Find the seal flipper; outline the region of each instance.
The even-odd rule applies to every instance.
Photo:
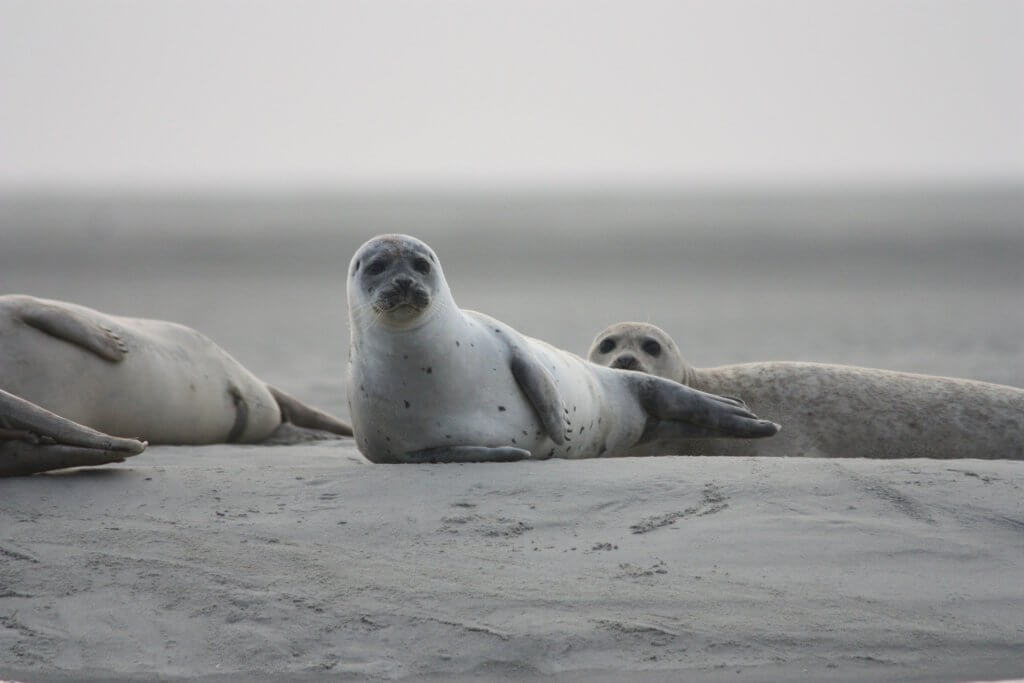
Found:
[[[531,453],[523,449],[511,447],[446,446],[412,452],[399,456],[399,462],[411,464],[440,463],[497,462],[512,462],[531,458]]]
[[[637,390],[640,402],[652,419],[668,423],[649,426],[643,438],[704,437],[710,436],[744,438],[760,438],[772,436],[779,430],[779,425],[767,420],[759,420],[741,401],[706,393],[662,378],[636,373]]]
[[[147,444],[136,440],[113,437],[68,420],[14,395],[0,390],[0,476],[12,476],[27,475],[50,470],[118,462],[143,451]]]
[[[23,305],[19,313],[20,319],[26,324],[45,333],[85,349],[110,362],[122,362],[129,348],[110,328],[83,314],[39,301],[32,301]]]
[[[554,381],[548,371],[531,356],[523,352],[517,347],[513,347],[510,365],[513,376],[533,407],[547,434],[557,445],[565,444],[565,425],[561,399]]]
[[[277,403],[281,412],[283,422],[289,422],[299,427],[326,431],[345,436],[353,436],[353,431],[351,426],[326,413],[305,404],[298,399],[275,387],[266,385]]]

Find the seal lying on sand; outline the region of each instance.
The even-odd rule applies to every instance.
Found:
[[[158,444],[252,443],[266,439],[285,421],[304,428],[351,436],[351,427],[277,389],[265,384],[204,335],[190,328],[170,322],[112,316],[78,305],[20,295],[0,296],[0,388],[63,417],[109,434],[141,438]]]
[[[353,255],[347,277],[351,338],[347,389],[357,446],[373,462],[420,462],[501,461],[547,457],[579,458],[663,453],[694,436],[764,437],[773,435],[779,426],[756,418],[740,402],[706,394],[663,379],[598,367],[576,356],[529,337],[486,315],[457,308],[435,254],[425,243],[406,235],[386,235],[369,240]]]
[[[0,389],[0,476],[14,476],[70,467],[89,466],[121,461],[144,450],[147,444],[136,440],[111,437],[63,418]]]
[[[626,322],[610,326],[596,337],[587,357],[597,364],[665,377],[703,391],[740,397],[758,412],[786,426],[775,439],[753,442],[710,440],[687,443],[687,453],[715,455],[907,458],[941,458],[1024,459],[1024,389],[976,381],[838,365],[795,362],[761,362],[700,369],[687,364],[671,337],[658,327],[646,323]]]

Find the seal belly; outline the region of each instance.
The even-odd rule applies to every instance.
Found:
[[[492,338],[469,325],[440,345],[398,344],[351,368],[347,391],[357,445],[366,457],[376,462],[395,462],[399,454],[447,446],[515,446],[532,451],[547,439],[533,410],[515,381],[507,361],[507,352],[497,347]]]

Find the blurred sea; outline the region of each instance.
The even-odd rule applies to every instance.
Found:
[[[456,300],[465,308],[482,310],[527,333],[583,355],[596,332],[612,322],[629,319],[654,322],[673,335],[691,362],[699,366],[776,359],[834,362],[963,377],[1024,387],[1024,188],[940,189],[896,192],[770,193],[582,193],[215,195],[32,194],[0,196],[0,291],[71,300],[115,314],[176,320],[204,331],[260,376],[326,408],[346,415],[342,377],[348,341],[344,276],[353,250],[374,234],[403,231],[426,240],[439,255]]]

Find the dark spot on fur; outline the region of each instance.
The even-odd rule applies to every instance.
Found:
[[[549,458],[553,457],[555,450],[553,447],[549,452],[546,457]]]
[[[526,430],[522,430],[522,434],[525,436],[529,435],[528,434],[528,431]]]
[[[405,408],[410,408],[410,402],[407,400],[404,401]]]
[[[445,434],[445,438],[447,439],[451,439],[452,438],[450,434]]]
[[[455,343],[458,348],[460,345],[460,341],[456,340],[457,341]]]
[[[515,439],[514,436],[511,440],[511,442],[515,444],[516,443],[517,443],[516,437]]]
[[[503,406],[498,405],[498,411],[501,412],[507,411],[505,410],[507,409]]]
[[[498,328],[494,328],[496,333],[501,333],[501,330]]]
[[[427,375],[428,374],[432,374],[432,367],[428,367],[426,370]]]
[[[408,359],[408,355],[403,355],[403,359],[406,360]]]

